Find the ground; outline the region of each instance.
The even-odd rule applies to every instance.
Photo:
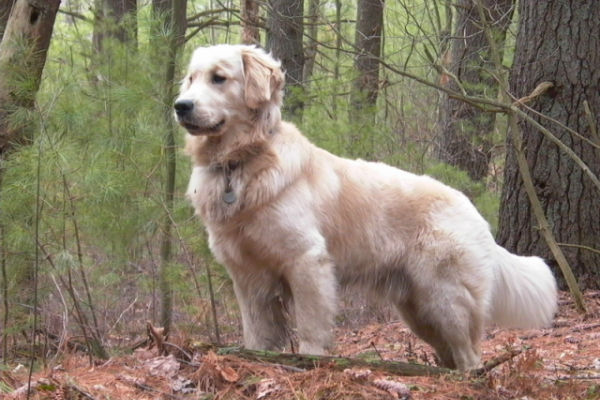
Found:
[[[168,356],[158,356],[156,349],[143,349],[90,366],[88,358],[80,354],[64,355],[59,363],[34,374],[33,382],[38,386],[31,398],[40,399],[305,399],[600,399],[600,291],[588,291],[585,295],[588,311],[586,315],[578,314],[568,294],[561,292],[559,312],[551,328],[538,330],[513,330],[489,328],[482,343],[484,361],[495,359],[516,349],[521,353],[478,377],[462,373],[418,377],[396,376],[375,369],[355,368],[336,370],[330,364],[307,370],[271,363],[250,361],[230,355],[223,356],[203,347],[183,343]],[[437,364],[431,348],[418,339],[399,321],[371,323],[358,328],[338,328],[335,354],[369,360],[378,359],[413,362],[430,365]],[[27,370],[22,367],[16,367],[0,373],[0,399],[4,390],[8,399],[26,399]],[[180,350],[185,350],[191,361],[184,361]]]

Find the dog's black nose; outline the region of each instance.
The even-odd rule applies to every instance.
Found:
[[[178,116],[183,116],[193,110],[194,106],[194,104],[192,100],[177,100],[174,104],[174,108]]]

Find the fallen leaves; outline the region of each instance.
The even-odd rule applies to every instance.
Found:
[[[70,355],[63,358],[60,365],[34,375],[34,385],[38,388],[32,399],[61,398],[75,393],[80,398],[99,399],[257,399],[261,400],[332,399],[430,399],[434,398],[531,399],[600,399],[600,348],[597,344],[600,337],[600,296],[587,297],[589,312],[585,317],[577,314],[567,296],[563,295],[559,317],[552,329],[522,331],[493,328],[488,330],[483,344],[483,360],[491,361],[514,349],[521,352],[513,358],[509,357],[477,378],[464,374],[435,377],[398,377],[382,371],[359,367],[338,371],[325,364],[319,368],[308,370],[287,368],[262,361],[250,361],[231,355],[220,355],[203,348],[184,348],[193,357],[180,359],[176,355],[161,355],[157,349],[140,349],[129,355],[113,358],[103,364],[90,367],[84,355]],[[358,329],[339,329],[336,354],[354,357],[369,351],[375,357],[391,360],[415,359],[431,365],[435,364],[433,351],[399,322],[365,324]],[[0,372],[0,392],[12,391],[7,399],[26,399],[27,368],[13,367]]]

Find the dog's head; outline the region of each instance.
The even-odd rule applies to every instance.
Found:
[[[199,48],[194,52],[186,75],[181,86],[180,94],[174,104],[176,120],[192,135],[217,136],[234,129],[253,130],[267,123],[272,124],[277,123],[280,118],[279,110],[282,100],[282,91],[284,84],[284,75],[278,62],[258,47],[241,45],[219,45]]]

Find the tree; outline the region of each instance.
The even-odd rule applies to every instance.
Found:
[[[600,107],[600,92],[598,88],[600,65],[600,20],[595,16],[600,15],[600,2],[522,0],[519,4],[520,25],[514,62],[510,75],[510,91],[517,98],[528,95],[542,81],[552,82],[554,87],[528,104],[532,109],[528,114],[550,131],[582,159],[596,176],[600,175],[599,139],[597,130]],[[562,244],[565,254],[581,284],[587,287],[600,288],[600,220],[597,215],[600,205],[598,189],[569,156],[552,143],[531,123],[520,121],[520,130],[535,188],[557,241]],[[523,254],[535,254],[550,260],[551,254],[536,228],[536,221],[527,198],[518,169],[515,152],[509,136],[507,143],[505,179],[501,200],[498,241],[508,249]]]
[[[6,25],[6,23],[8,20],[10,13],[14,0],[0,0],[0,39],[1,41]]]
[[[355,94],[352,104],[354,109],[358,111],[362,110],[363,108],[374,107],[376,103],[379,89],[379,59],[381,55],[381,37],[382,33],[384,0],[358,0],[357,7],[357,13],[355,37],[355,45],[357,53],[355,60],[355,66],[359,74],[355,83]]]
[[[242,0],[241,8],[242,20],[242,43],[247,44],[253,44],[260,45],[259,17],[260,10],[258,1],[254,0]]]
[[[171,237],[174,194],[175,190],[176,152],[175,136],[177,131],[172,112],[172,106],[175,96],[175,74],[178,56],[185,41],[187,0],[153,0],[153,14],[160,19],[167,35],[165,43],[156,38],[154,45],[160,47],[156,54],[163,54],[166,49],[166,62],[161,90],[163,97],[162,111],[164,116],[164,127],[165,131],[164,142],[165,166],[164,206],[165,212],[162,221],[162,234],[160,254],[161,261],[160,272],[161,311],[160,322],[165,330],[165,336],[169,332],[172,320],[172,290],[169,281],[169,273],[172,254],[172,241]]]
[[[298,120],[302,118],[303,102],[303,75],[304,63],[303,40],[303,0],[270,0],[267,27],[267,43],[266,48],[272,52],[274,56],[281,61],[286,74],[286,93],[287,99],[284,111],[290,118]]]
[[[104,40],[108,37],[116,39],[122,43],[131,43],[135,45],[137,41],[137,18],[136,20],[137,7],[136,0],[94,0],[94,16],[93,45],[96,52],[102,52]]]
[[[375,119],[375,110],[379,89],[379,60],[381,52],[384,0],[358,0],[355,36],[355,49],[357,53],[355,57],[355,67],[358,73],[351,95],[351,112],[350,117],[356,124],[360,124],[350,138],[348,153],[355,156],[371,156],[373,151],[373,137],[364,137],[371,134],[366,127],[373,126]]]
[[[479,2],[472,0],[460,0],[455,8],[457,19],[449,57],[446,61],[450,75],[458,80],[447,79],[447,84],[452,90],[459,91],[459,85],[470,95],[496,98],[498,91],[498,82],[493,72],[496,67],[491,59],[489,40],[483,27],[487,27],[502,57],[502,47],[505,41],[506,33],[511,21],[514,7],[514,0],[483,0]],[[486,112],[462,101],[445,96],[437,149],[439,159],[467,171],[472,179],[480,180],[487,176],[492,144],[490,138],[495,122],[495,113]],[[479,6],[483,8],[485,20],[482,20]]]
[[[306,47],[306,54],[303,75],[303,80],[306,84],[310,79],[312,75],[316,58],[318,41],[318,25],[320,10],[320,0],[309,0],[309,10],[308,21],[309,25],[308,30],[308,43]]]
[[[57,11],[61,0],[51,0],[44,2],[29,0],[19,0],[15,2],[0,45],[0,157],[17,143],[21,143],[27,140],[31,133],[26,131],[26,126],[16,124],[10,120],[11,115],[21,107],[32,109],[40,83]]]

